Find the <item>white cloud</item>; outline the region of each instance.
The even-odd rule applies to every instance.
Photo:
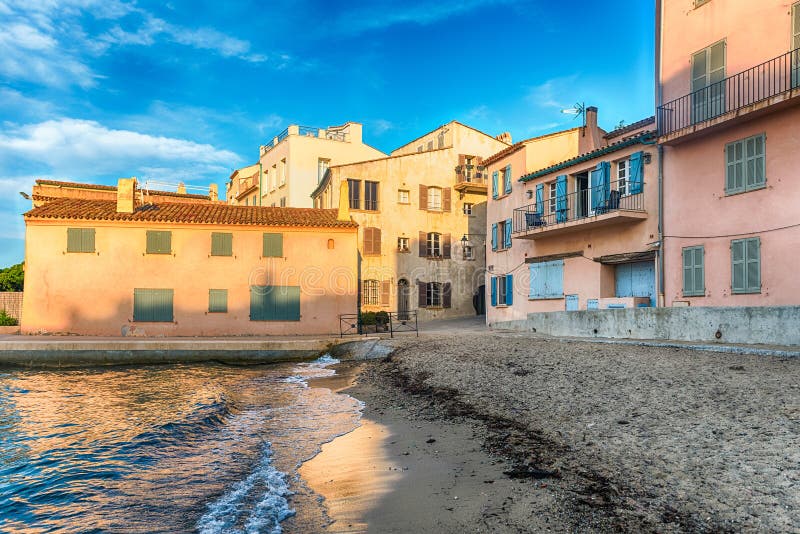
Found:
[[[149,135],[129,130],[110,129],[94,121],[64,118],[17,127],[6,133],[0,135],[0,163],[22,160],[39,163],[58,173],[72,175],[74,179],[106,173],[124,176],[144,167],[156,165],[173,169],[186,169],[197,174],[221,171],[237,164],[241,159],[233,152],[183,139]]]
[[[395,125],[390,121],[383,119],[378,119],[371,122],[370,126],[373,134],[379,136],[395,128]]]
[[[550,79],[539,85],[529,88],[526,99],[533,107],[538,108],[564,109],[574,105],[575,88],[581,86],[577,83],[578,77],[577,73],[569,76]]]

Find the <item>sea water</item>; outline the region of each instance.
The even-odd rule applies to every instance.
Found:
[[[267,533],[320,531],[328,521],[320,497],[307,488],[296,472],[302,462],[313,457],[324,443],[357,427],[362,405],[357,399],[322,388],[308,387],[308,379],[334,374],[329,356],[310,363],[244,367],[213,364],[100,368],[73,370],[17,370],[0,372],[0,532],[138,532]]]

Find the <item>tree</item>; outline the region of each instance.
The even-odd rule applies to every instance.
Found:
[[[24,270],[23,263],[20,263],[4,269],[0,269],[0,291],[23,291],[24,281]]]

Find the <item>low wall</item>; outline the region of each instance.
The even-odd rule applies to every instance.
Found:
[[[7,314],[19,321],[21,316],[23,297],[23,292],[0,292],[0,310],[5,309]]]
[[[789,345],[800,345],[800,306],[779,307],[725,307],[647,308],[535,313],[527,315],[529,319],[494,323],[489,327],[529,331],[556,336],[642,339],[659,339],[730,343]]]

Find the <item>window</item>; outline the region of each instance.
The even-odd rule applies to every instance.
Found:
[[[466,215],[472,215],[473,209],[473,204],[471,203],[464,203],[463,206],[463,213]]]
[[[511,172],[511,165],[507,165],[504,169],[503,173],[504,179],[504,194],[509,194],[512,190],[511,177],[512,179]]]
[[[442,190],[437,187],[428,187],[427,192],[428,197],[427,200],[427,209],[431,211],[442,211]]]
[[[442,257],[441,242],[441,234],[433,232],[427,234],[427,256],[432,257]]]
[[[490,301],[492,306],[509,306],[513,304],[513,275],[508,274],[491,278],[491,294]]]
[[[363,255],[381,255],[381,229],[373,227],[365,227],[364,229]]]
[[[330,164],[330,160],[328,159],[318,158],[318,184],[323,180],[328,169]]]
[[[563,298],[563,276],[564,260],[555,260],[555,261],[536,263],[530,264],[530,291],[529,298],[536,299]]]
[[[462,169],[463,177],[463,181],[468,182],[473,182],[473,177],[474,163],[475,157],[473,156],[464,156],[464,164]]]
[[[362,305],[379,305],[379,296],[380,284],[378,280],[364,280],[362,284]]]
[[[409,238],[407,237],[398,237],[398,238],[397,244],[398,252],[409,252]]]
[[[427,150],[429,150],[429,151],[433,149],[434,144],[432,140],[431,140],[427,142]]]
[[[147,231],[146,236],[147,240],[146,249],[147,254],[172,254],[171,245],[171,231]]]
[[[403,204],[409,204],[410,202],[410,194],[409,190],[398,190],[398,203]]]
[[[474,250],[472,245],[464,245],[463,248],[463,259],[466,260],[474,260]]]
[[[277,164],[276,164],[272,166],[272,170],[271,191],[275,190],[277,186],[278,177]]]
[[[280,165],[280,185],[284,185],[286,182],[286,160],[285,158],[281,160]]]
[[[552,182],[547,184],[548,190],[548,204],[549,208],[548,209],[549,213],[555,213],[557,204],[556,198],[557,198],[557,182]]]
[[[72,253],[95,253],[95,228],[67,228],[67,252]]]
[[[423,146],[421,145],[417,147],[417,152],[419,153],[423,152]]]
[[[361,209],[360,192],[360,180],[349,179],[347,180],[348,184],[349,207],[356,210]]]
[[[364,181],[364,209],[371,211],[378,211],[378,182],[370,181]]]
[[[300,321],[300,286],[250,286],[250,321]]]
[[[173,313],[173,301],[174,293],[173,289],[134,289],[134,315],[133,320],[136,322],[173,322],[174,318]]]
[[[725,194],[733,194],[763,188],[765,184],[765,135],[761,134],[726,145],[726,171]]]
[[[282,207],[286,207],[286,197],[281,197],[279,202],[279,206]]]
[[[721,41],[692,55],[692,118],[693,122],[703,121],[725,112],[725,88],[723,83],[719,83],[725,78],[726,63],[725,54],[725,41]]]
[[[426,307],[441,307],[443,299],[442,298],[442,288],[443,284],[436,282],[431,282],[427,284],[426,291]]]
[[[208,313],[227,313],[228,309],[227,310],[228,289],[209,289],[209,300]]]
[[[630,167],[629,160],[622,160],[617,163],[617,189],[622,197],[629,194],[629,179],[628,181]]]
[[[212,232],[211,237],[211,256],[232,256],[232,233],[226,233]]]
[[[501,221],[497,223],[497,244],[498,242],[497,250],[503,250],[508,248],[505,238],[507,232],[506,227],[506,221]]]
[[[704,246],[695,246],[683,248],[683,296],[705,296],[704,277]]]
[[[509,249],[512,245],[512,219],[508,219],[492,224],[491,233],[491,247],[493,251]]]
[[[760,293],[761,289],[760,238],[748,238],[731,241],[732,280],[731,284],[733,293],[737,294],[750,293]]]
[[[442,132],[439,132],[437,137],[438,143],[438,148],[440,149],[444,148],[445,138],[445,134],[442,130]]]
[[[280,233],[264,233],[262,239],[262,257],[283,257],[283,235]]]

